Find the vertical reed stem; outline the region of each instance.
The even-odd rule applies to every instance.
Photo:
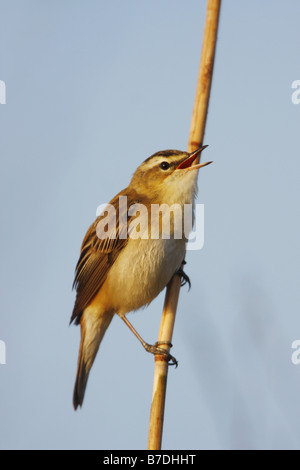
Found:
[[[193,111],[190,131],[188,143],[188,152],[191,152],[201,146],[203,140],[207,115],[212,77],[215,52],[221,0],[208,0],[200,65]],[[168,368],[168,364],[165,357],[157,355],[155,357],[155,364],[153,390],[149,427],[148,442],[148,450],[161,450],[163,424]],[[171,343],[180,288],[180,280],[179,276],[175,275],[170,282],[167,288],[158,338],[159,342]],[[160,346],[170,351],[170,347],[165,343]]]

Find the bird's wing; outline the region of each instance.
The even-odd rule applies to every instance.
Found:
[[[103,284],[111,267],[121,251],[126,245],[128,240],[127,233],[127,228],[131,218],[128,215],[128,209],[134,202],[140,202],[133,195],[130,197],[123,191],[114,198],[90,227],[82,243],[80,256],[76,267],[73,288],[76,288],[77,293],[74,307],[70,322],[74,321],[78,324],[84,309],[88,306]],[[123,200],[122,204],[119,203],[119,196],[127,196],[126,205]]]

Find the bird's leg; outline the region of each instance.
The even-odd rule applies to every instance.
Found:
[[[166,357],[169,365],[175,365],[177,368],[178,362],[172,355],[171,356],[167,350],[157,347],[161,344],[165,344],[169,346],[170,347],[172,347],[172,344],[168,342],[162,342],[164,341],[157,342],[153,345],[146,343],[126,317],[125,315],[120,315],[120,317],[133,333],[141,343],[146,351],[151,353],[155,355],[162,355]]]
[[[188,275],[184,272],[182,267],[181,267],[177,270],[176,274],[180,276],[181,278],[181,286],[184,286],[187,282],[189,286],[189,291],[191,288],[191,282]],[[183,259],[182,265],[185,265],[186,263],[185,259],[184,261]]]

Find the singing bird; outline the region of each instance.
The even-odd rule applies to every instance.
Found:
[[[107,207],[89,228],[83,241],[79,259],[76,267],[73,287],[76,288],[76,299],[70,322],[81,325],[81,337],[76,377],[73,396],[73,405],[76,411],[78,406],[82,406],[89,373],[104,335],[114,315],[117,314],[135,334],[146,350],[154,354],[165,354],[171,363],[175,364],[176,360],[164,349],[157,344],[151,345],[144,341],[126,318],[126,314],[149,304],[167,285],[175,273],[179,273],[184,279],[188,279],[181,267],[184,260],[187,235],[181,231],[182,237],[178,236],[183,223],[183,217],[176,217],[175,211],[184,211],[185,205],[193,205],[197,191],[197,170],[211,162],[199,163],[200,152],[208,146],[203,146],[191,153],[175,150],[160,151],[147,158],[136,170],[128,187],[116,195]],[[169,223],[169,236],[165,236],[165,229],[160,217],[157,229],[153,236],[152,217],[148,216],[153,208],[157,209],[163,207],[172,207],[174,214]]]

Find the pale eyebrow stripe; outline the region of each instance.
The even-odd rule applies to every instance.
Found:
[[[163,151],[159,151],[155,153],[146,159],[145,162],[146,162],[155,157],[168,158],[175,155],[184,155],[184,153],[183,151],[175,150],[165,150]]]

